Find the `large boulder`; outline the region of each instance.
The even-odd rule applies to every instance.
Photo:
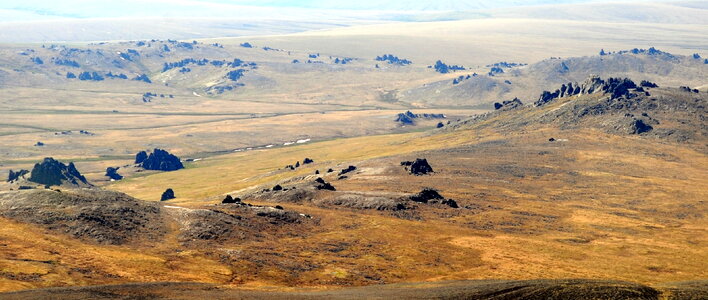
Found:
[[[411,164],[410,169],[411,174],[418,175],[423,175],[434,172],[432,168],[428,162],[427,159],[421,159],[419,158]]]
[[[61,185],[68,182],[74,185],[90,185],[82,174],[76,169],[76,168],[72,161],[68,166],[52,158],[46,158],[40,163],[35,164],[30,176],[29,181],[50,186],[57,185]]]
[[[165,201],[173,199],[177,198],[176,197],[174,191],[170,188],[169,188],[165,190],[161,196],[160,202],[161,201]]]
[[[146,151],[141,151],[136,154],[135,164],[142,164],[148,157],[148,155]]]
[[[144,169],[149,170],[173,171],[185,168],[182,163],[178,157],[164,150],[156,148],[141,163],[139,163]],[[138,159],[143,157],[140,152],[136,157],[136,162]]]

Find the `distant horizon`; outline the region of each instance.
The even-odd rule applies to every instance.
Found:
[[[350,11],[353,16],[359,18],[367,11],[412,12],[463,11],[529,6],[607,2],[608,3],[633,2],[671,2],[669,1],[634,0],[617,1],[589,0],[533,0],[529,1],[511,0],[480,0],[474,1],[434,0],[379,0],[361,0],[356,2],[337,0],[267,0],[263,1],[249,0],[122,0],[95,1],[83,0],[69,0],[58,3],[34,0],[28,0],[21,3],[10,3],[0,0],[0,23],[56,20],[62,19],[124,18],[147,17],[171,17],[176,18],[199,17],[210,18],[247,16],[252,11],[264,12],[271,11],[276,18],[286,10],[319,10]]]

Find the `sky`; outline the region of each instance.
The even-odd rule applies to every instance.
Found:
[[[285,11],[310,9],[325,10],[346,10],[356,14],[366,10],[403,12],[416,11],[456,11],[511,7],[525,5],[558,4],[597,2],[597,0],[469,0],[342,0],[65,0],[57,1],[35,0],[0,0],[0,22],[47,20],[66,18],[75,19],[100,18],[163,17],[244,17],[256,10],[266,13],[263,9],[269,9],[276,18]]]

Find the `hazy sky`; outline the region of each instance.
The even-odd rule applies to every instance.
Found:
[[[467,10],[507,7],[526,5],[577,3],[590,2],[599,2],[595,0],[477,0],[473,1],[457,0],[301,0],[65,0],[57,1],[35,0],[0,0],[0,22],[39,20],[59,18],[104,18],[137,17],[234,17],[248,16],[255,9],[271,8],[276,18],[279,12],[284,11],[286,7],[306,9],[410,11],[434,11]]]

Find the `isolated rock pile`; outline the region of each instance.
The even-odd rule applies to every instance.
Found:
[[[161,149],[155,148],[152,153],[148,154],[146,151],[142,151],[137,154],[136,157],[135,163],[143,168],[147,170],[172,171],[183,169],[184,167],[181,161],[177,156],[173,155],[166,151]]]
[[[435,172],[434,171],[426,159],[417,158],[415,161],[405,161],[401,162],[401,166],[404,166],[407,171],[414,175],[423,175]]]
[[[72,161],[68,166],[52,158],[45,158],[41,163],[37,163],[32,170],[29,181],[49,186],[60,185],[65,182],[75,185],[90,185],[84,176],[76,169],[76,168]]]

